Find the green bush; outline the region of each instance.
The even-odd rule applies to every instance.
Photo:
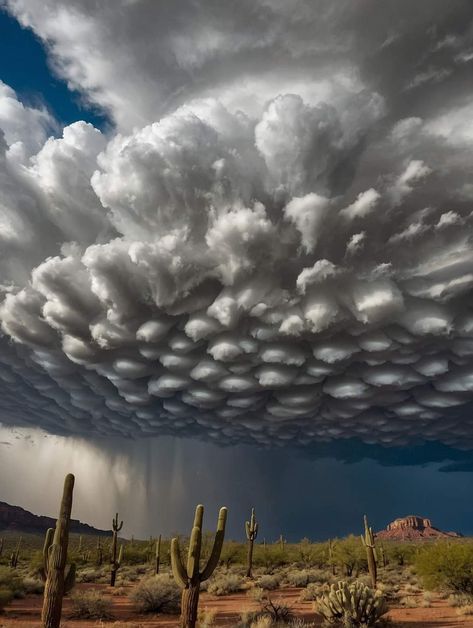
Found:
[[[443,589],[454,593],[473,594],[473,544],[461,542],[438,542],[421,550],[416,558],[415,567],[418,574],[422,579],[425,587],[429,589]]]
[[[23,580],[19,574],[14,570],[8,567],[0,567],[0,589],[5,590],[9,590],[12,594],[14,598],[20,598],[24,597],[25,593],[25,588]]]
[[[166,575],[159,575],[144,580],[139,583],[130,594],[131,599],[139,612],[146,613],[178,613],[180,609],[180,603],[181,593],[180,589],[173,579]]]

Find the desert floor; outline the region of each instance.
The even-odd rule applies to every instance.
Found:
[[[166,628],[177,627],[179,623],[177,616],[137,615],[121,586],[119,595],[106,585],[94,584],[79,584],[77,590],[97,590],[113,601],[113,618],[109,621],[74,620],[69,618],[70,603],[66,596],[64,603],[62,628],[85,628],[95,626],[115,628]],[[411,608],[392,607],[388,615],[392,622],[393,628],[450,628],[473,627],[473,617],[461,616],[443,599],[435,598],[430,607],[423,607]],[[234,626],[238,623],[241,611],[256,609],[256,604],[243,593],[240,593],[219,597],[201,593],[200,608],[217,611],[215,626]],[[11,602],[0,617],[0,628],[41,628],[40,618],[42,595],[29,595],[25,598]],[[294,615],[317,626],[322,626],[321,618],[312,610],[312,602],[302,602],[298,599],[301,588],[285,588],[277,591],[272,597],[276,600],[282,600],[293,609]]]

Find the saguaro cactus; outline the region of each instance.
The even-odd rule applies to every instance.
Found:
[[[155,564],[155,574],[157,575],[159,574],[160,564],[160,560],[161,540],[161,534],[160,534],[156,542]]]
[[[376,587],[377,577],[377,563],[374,539],[372,528],[368,524],[367,516],[364,514],[364,525],[365,531],[364,535],[365,536],[361,535],[361,539],[366,551],[368,566],[371,582],[373,589],[377,588]]]
[[[329,564],[331,568],[332,575],[335,575],[335,570],[334,549],[334,543],[331,538],[328,541],[328,554]]]
[[[55,530],[51,528],[49,528],[46,533],[43,549],[43,566],[41,570],[41,577],[44,582],[47,580],[49,571],[49,558]],[[68,593],[73,587],[75,583],[76,567],[73,562],[68,568],[64,570],[64,593]]]
[[[59,628],[60,624],[65,583],[64,573],[66,564],[69,535],[69,528],[73,497],[74,477],[71,473],[65,477],[63,494],[61,502],[59,516],[57,520],[52,543],[48,548],[47,577],[45,587],[42,614],[42,622],[43,628]]]
[[[383,545],[381,543],[380,547],[381,563],[384,569],[387,565],[387,559],[385,550]]]
[[[22,542],[22,537],[20,536],[15,549],[11,554],[9,564],[11,568],[16,568],[18,564],[19,557],[21,544]]]
[[[283,553],[285,549],[285,547],[286,541],[283,536],[284,535],[280,534],[279,541],[280,548]]]
[[[2,536],[0,539],[0,557],[2,556],[4,545],[4,539]]]
[[[195,628],[197,618],[200,584],[211,576],[218,563],[224,539],[227,510],[224,506],[220,510],[217,524],[217,528],[211,553],[206,566],[200,572],[200,563],[202,536],[202,525],[204,508],[201,504],[196,507],[194,522],[189,543],[187,564],[185,568],[182,562],[179,547],[179,542],[177,538],[173,538],[171,544],[171,562],[173,575],[178,585],[182,588],[181,609],[181,628]]]
[[[254,542],[257,537],[258,529],[258,525],[259,525],[256,521],[254,507],[251,512],[251,516],[250,521],[245,521],[245,527],[246,535],[248,542],[247,567],[247,577],[252,579],[252,566],[253,556]]]
[[[113,531],[110,557],[111,571],[110,586],[115,586],[116,576],[117,572],[121,565],[123,554],[123,547],[121,544],[119,552],[117,557],[118,532],[122,529],[123,525],[123,521],[121,521],[119,525],[118,512],[115,517],[112,521],[112,529]]]
[[[98,566],[101,566],[103,562],[103,550],[101,541],[100,537],[97,538],[96,551],[96,562]]]

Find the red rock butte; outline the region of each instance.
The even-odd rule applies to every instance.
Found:
[[[388,525],[386,529],[376,533],[376,538],[382,540],[405,541],[411,541],[441,538],[459,538],[461,535],[455,532],[445,532],[433,526],[430,519],[413,515],[398,518]]]

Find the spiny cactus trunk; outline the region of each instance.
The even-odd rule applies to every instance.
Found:
[[[117,570],[116,566],[117,554],[117,535],[114,531],[113,536],[111,552],[111,566],[110,587],[115,585]]]
[[[254,541],[250,539],[248,542],[248,546],[247,565],[247,571],[246,575],[248,578],[252,578],[252,565],[253,557]]]
[[[197,620],[200,585],[200,582],[195,585],[191,585],[188,587],[183,589],[181,599],[181,628],[195,628]]]
[[[376,590],[377,578],[377,567],[375,558],[373,550],[370,548],[368,548],[367,555],[368,567],[372,588]]]
[[[112,566],[110,582],[110,586],[113,587],[115,586],[117,571],[113,566]]]
[[[49,551],[48,574],[45,586],[42,614],[42,624],[43,628],[59,628],[61,620],[62,605],[64,592],[64,572],[66,563],[69,534],[69,527],[72,505],[74,478],[73,474],[68,474],[65,479],[63,495],[61,503],[60,511],[56,526],[53,543]]]

